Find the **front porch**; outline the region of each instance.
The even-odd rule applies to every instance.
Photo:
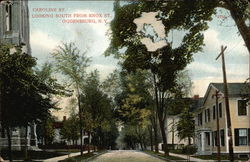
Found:
[[[204,128],[197,130],[195,133],[195,141],[197,142],[195,142],[198,149],[197,148],[197,153],[195,154],[200,155],[211,155],[212,153],[212,130],[209,128]]]

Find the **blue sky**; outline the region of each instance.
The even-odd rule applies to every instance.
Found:
[[[40,64],[51,59],[50,53],[59,45],[63,42],[68,42],[73,41],[82,51],[86,50],[88,56],[92,57],[92,62],[89,70],[98,69],[100,72],[102,80],[117,67],[117,60],[111,57],[104,57],[103,53],[109,44],[109,40],[106,34],[109,28],[108,24],[67,24],[61,23],[62,19],[56,18],[32,18],[32,15],[37,14],[45,14],[33,11],[36,8],[65,8],[65,12],[62,14],[71,13],[99,13],[103,14],[107,13],[111,14],[110,21],[114,15],[113,10],[113,1],[33,1],[29,1],[30,19],[30,27],[31,41],[32,55],[38,58],[38,63]],[[204,33],[205,37],[205,46],[202,53],[200,52],[194,55],[194,60],[187,68],[190,74],[194,84],[193,90],[192,94],[197,94],[203,96],[209,83],[212,82],[222,82],[221,60],[215,60],[216,56],[219,54],[221,45],[225,45],[228,47],[225,53],[228,78],[228,82],[243,82],[249,75],[249,54],[240,35],[239,34],[234,22],[227,11],[220,9],[214,19],[209,24],[209,29]],[[174,40],[177,45],[183,34],[174,30],[173,34]],[[222,20],[226,17],[225,21]]]

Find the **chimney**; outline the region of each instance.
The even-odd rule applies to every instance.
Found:
[[[199,99],[199,95],[195,95],[194,94],[193,99],[198,100]]]

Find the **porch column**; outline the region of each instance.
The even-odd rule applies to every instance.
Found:
[[[27,146],[30,146],[30,142],[31,138],[30,137],[30,133],[31,131],[30,126],[26,126],[27,132],[26,138]]]
[[[33,124],[33,128],[34,142],[34,146],[38,147],[38,142],[37,140],[36,127],[37,126],[34,122]]]
[[[205,141],[206,143],[205,136],[205,132],[201,132],[201,151],[205,151]]]

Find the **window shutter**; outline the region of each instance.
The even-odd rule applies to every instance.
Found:
[[[221,129],[223,130],[219,130],[221,131],[220,134],[221,138],[220,136],[221,140],[220,138],[221,142],[221,146],[225,146],[225,136],[224,129]]]
[[[235,129],[234,131],[235,141],[235,146],[239,146],[239,129]]]
[[[248,144],[250,147],[250,127],[248,130]]]
[[[212,132],[212,146],[214,146],[214,132]]]

